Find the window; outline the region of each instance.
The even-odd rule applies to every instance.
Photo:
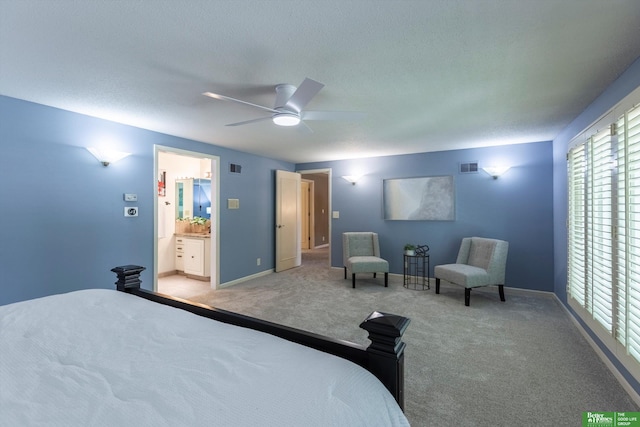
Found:
[[[617,121],[617,135],[619,147],[618,162],[618,175],[617,186],[619,195],[618,200],[617,251],[620,255],[618,261],[617,278],[617,293],[614,293],[617,315],[615,333],[617,339],[636,360],[640,360],[640,216],[640,107],[636,107],[628,112]]]
[[[587,136],[584,142],[572,147],[567,155],[568,165],[568,273],[567,290],[569,303],[632,373],[640,371],[640,106],[627,111],[614,122]]]

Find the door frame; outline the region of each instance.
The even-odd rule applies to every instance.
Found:
[[[313,180],[301,179],[302,191],[306,185],[307,187],[306,199],[304,193],[303,191],[301,195],[302,202],[302,225],[305,226],[305,214],[307,218],[306,220],[307,230],[305,230],[303,226],[302,236],[307,238],[307,248],[301,248],[304,249],[314,249],[315,238],[314,221],[315,221],[314,208],[315,183]],[[301,243],[304,247],[304,242]],[[306,200],[306,205],[304,202]]]
[[[329,175],[327,180],[328,184],[328,210],[327,214],[328,222],[328,239],[329,253],[331,254],[331,250],[332,246],[332,219],[333,215],[332,204],[332,168],[321,168],[317,169],[307,169],[295,170],[302,175],[309,174],[323,173]],[[328,261],[330,267],[331,265],[331,255],[330,255]],[[311,248],[315,248],[315,241],[314,243]],[[315,224],[315,217],[313,220]],[[312,213],[313,217],[314,215],[313,211]]]
[[[157,192],[157,178],[160,172],[159,165],[159,153],[162,152],[200,159],[210,159],[211,163],[211,200],[212,204],[211,213],[211,243],[210,264],[211,270],[210,285],[213,290],[218,288],[220,281],[220,261],[219,263],[220,246],[220,157],[215,155],[201,152],[187,150],[154,144],[154,175],[153,179],[154,191],[154,222],[153,245],[154,250],[153,261],[153,290],[157,292],[158,286],[158,227],[159,223],[158,212],[158,208],[159,198]]]

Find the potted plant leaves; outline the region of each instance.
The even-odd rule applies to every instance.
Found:
[[[410,256],[414,256],[415,254],[415,252],[416,246],[412,244],[405,244],[404,249],[404,254]]]

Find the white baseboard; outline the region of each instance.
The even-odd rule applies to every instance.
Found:
[[[216,288],[220,289],[235,285],[243,282],[268,275],[274,272],[274,269],[270,269],[248,276],[247,276],[227,282],[219,284]]]
[[[554,292],[553,294],[558,302],[563,308],[570,318],[573,323],[595,352],[611,372],[631,398],[640,407],[640,395],[636,391],[629,383],[619,370],[615,366],[580,323],[566,306],[560,300]]]

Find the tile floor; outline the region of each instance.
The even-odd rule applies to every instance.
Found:
[[[193,296],[202,294],[210,290],[210,282],[197,280],[188,278],[184,275],[175,275],[169,276],[158,279],[158,292],[181,298],[188,299]]]

